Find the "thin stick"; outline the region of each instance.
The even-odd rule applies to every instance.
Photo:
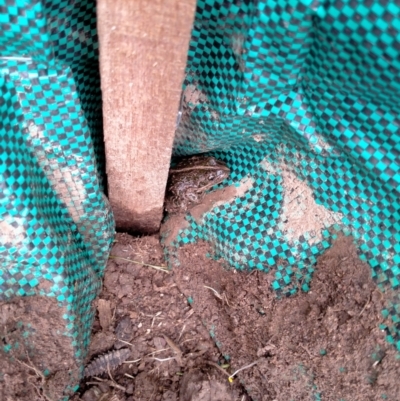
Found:
[[[114,256],[110,255],[109,258],[112,259],[118,259],[123,260],[136,264],[152,268],[157,270],[162,271],[168,274],[170,273],[168,269],[160,266],[157,266],[144,263],[121,257]]]
[[[18,359],[16,359],[17,361],[18,362],[23,365],[29,369],[33,370],[36,374],[37,376],[41,378],[43,384],[45,382],[45,378],[43,374],[32,364],[32,366],[31,366],[24,362]]]
[[[41,382],[43,385],[46,381],[45,377],[38,368],[34,365],[29,356],[28,352],[26,352],[26,355],[28,360],[31,365],[28,364],[16,358],[17,362],[34,371],[37,377],[41,378]],[[51,401],[51,399],[44,394],[43,391],[40,390],[38,386],[29,380],[27,381],[33,386],[37,393],[40,399],[44,399],[47,401]]]
[[[371,297],[371,294],[368,300],[364,306],[359,314],[359,318],[361,316],[370,303],[372,295]]]
[[[114,387],[123,391],[126,392],[126,388],[122,386],[121,386],[115,382],[108,380],[102,379],[98,377],[95,377],[93,378],[101,382],[106,382],[109,386]],[[98,382],[88,382],[85,384],[98,384]]]
[[[114,384],[117,384],[113,378],[112,374],[111,376],[110,367],[108,363],[107,364],[107,369],[109,376],[111,380]]]
[[[220,371],[228,376],[228,378],[230,377],[229,373],[220,366],[217,364],[213,362],[209,361],[206,362],[206,363],[216,368]]]
[[[197,342],[198,338],[192,338],[190,339],[185,340],[180,344],[183,344],[190,341],[195,341],[196,340]]]
[[[138,358],[140,359],[130,361],[126,361],[122,363],[124,364],[130,364],[139,362],[143,359],[142,358]]]
[[[313,359],[314,357],[311,353],[306,347],[301,344],[298,345],[309,355],[310,359]]]
[[[177,357],[172,357],[161,359],[163,358],[158,358],[154,357],[153,359],[160,362],[164,362],[166,361],[173,360]]]
[[[124,340],[120,339],[117,338],[117,340],[128,345],[133,346],[135,346],[133,344]]]
[[[259,362],[257,361],[254,362],[241,368],[237,370],[231,375],[228,378],[229,381],[232,382],[235,375],[241,371],[249,368],[253,366]]]
[[[216,297],[217,296],[220,300],[224,300],[223,299],[219,293],[214,289],[212,287],[206,286],[204,285],[205,288],[212,290]]]
[[[157,353],[162,352],[168,350],[166,347],[165,349],[157,350],[145,355],[145,356],[136,360],[130,361],[124,361],[123,364],[136,363],[140,361],[144,358],[148,356],[153,355]]]
[[[181,332],[178,338],[178,342],[181,337],[183,333],[186,326],[186,324],[184,324],[182,328]]]
[[[176,356],[175,357],[177,362],[181,367],[183,363],[182,360],[182,352],[181,350],[168,336],[164,335],[163,336],[165,340],[169,346],[174,352]]]

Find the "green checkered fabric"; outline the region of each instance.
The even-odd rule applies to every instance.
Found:
[[[99,292],[103,273],[114,233],[114,222],[111,210],[103,193],[104,152],[102,148],[102,126],[100,85],[98,63],[98,42],[96,30],[96,12],[93,2],[8,0],[0,3],[0,130],[0,300],[7,301],[23,296],[38,295],[54,297],[65,310],[65,332],[59,334],[69,337],[74,348],[78,367],[82,364],[87,351],[94,314],[92,302]],[[2,347],[8,352],[13,343]]]
[[[200,224],[188,215],[189,227],[179,233],[174,242],[175,247],[202,238],[215,244],[216,256],[222,256],[238,269],[256,269],[275,272],[273,287],[280,295],[291,295],[300,289],[308,291],[316,258],[328,248],[339,233],[353,236],[361,258],[369,263],[373,278],[388,297],[388,308],[382,312],[393,321],[386,329],[388,340],[400,349],[400,94],[400,7],[398,2],[378,0],[359,2],[335,1],[245,1],[199,0],[190,46],[182,104],[182,117],[176,133],[173,155],[178,156],[209,152],[228,164],[232,172],[230,178],[223,185],[236,185],[250,178],[252,186],[241,196],[210,211]],[[284,206],[285,189],[284,174],[290,174],[311,189],[315,203],[337,217],[336,221],[326,221],[320,231],[306,230],[296,237],[288,236]],[[171,260],[174,252],[171,248],[166,250]]]

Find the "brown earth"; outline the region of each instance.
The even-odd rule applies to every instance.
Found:
[[[11,302],[0,302],[0,401],[41,401],[60,400],[74,393],[68,387],[76,383],[79,373],[74,356],[74,350],[71,343],[71,338],[60,334],[65,331],[65,321],[62,316],[66,311],[60,307],[55,299],[39,296],[32,296],[28,297],[21,297]],[[44,373],[46,368],[49,373],[47,377]]]
[[[394,347],[387,343],[379,324],[387,324],[381,314],[386,299],[372,281],[369,267],[360,261],[350,238],[339,238],[332,248],[319,258],[309,292],[279,300],[271,289],[272,273],[266,274],[258,271],[242,272],[231,270],[223,260],[214,260],[209,244],[202,242],[182,247],[178,254],[180,266],[168,272],[158,236],[132,237],[126,234],[118,234],[105,273],[104,286],[96,305],[98,312],[94,325],[85,378],[73,401],[204,401],[208,400],[235,401],[263,401],[316,400],[329,401],[400,400],[400,359]],[[40,401],[60,400],[70,371],[75,371],[73,352],[69,343],[62,343],[57,333],[64,325],[58,308],[51,299],[31,297],[0,306],[2,345],[19,341],[22,347],[14,355],[16,363],[11,365],[1,356],[0,400]],[[48,333],[35,344],[35,353],[30,352],[29,343],[23,339],[28,328],[17,325],[21,315],[39,333]],[[49,366],[59,373],[49,377],[41,376],[42,366]]]
[[[370,278],[370,268],[359,260],[351,238],[341,238],[318,260],[310,291],[279,300],[271,289],[272,276],[258,271],[244,272],[229,269],[223,260],[218,261],[206,256],[212,253],[208,244],[202,242],[182,247],[179,252],[180,267],[170,272],[158,271],[151,267],[132,263],[126,259],[157,266],[166,267],[157,236],[135,238],[119,233],[106,271],[103,290],[98,302],[99,316],[95,323],[89,359],[114,349],[127,348],[131,350],[131,357],[118,368],[97,377],[86,378],[82,383],[79,398],[85,401],[117,401],[178,400],[182,401],[231,400],[237,401],[256,400],[284,401],[295,400],[351,401],[364,400],[400,400],[400,362],[394,348],[385,341],[385,333],[378,328],[384,321],[381,314],[385,299]]]

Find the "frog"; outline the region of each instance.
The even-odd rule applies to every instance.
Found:
[[[182,159],[174,166],[170,169],[166,192],[165,209],[168,213],[183,213],[202,201],[206,192],[214,186],[224,181],[230,175],[230,169],[225,163],[212,156],[194,156]]]

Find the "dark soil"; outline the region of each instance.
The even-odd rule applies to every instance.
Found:
[[[279,300],[271,289],[272,276],[257,271],[245,272],[230,270],[223,260],[217,261],[209,257],[212,252],[206,242],[184,246],[179,252],[180,267],[169,273],[123,260],[127,259],[164,267],[163,253],[157,237],[135,238],[119,233],[106,272],[103,291],[98,302],[99,315],[94,327],[89,359],[116,349],[131,349],[129,360],[108,373],[106,364],[102,375],[85,379],[82,384],[80,398],[85,401],[108,401],[168,400],[193,401],[218,400],[267,400],[271,401],[308,400],[339,401],[400,400],[400,362],[393,347],[385,341],[385,333],[378,327],[384,321],[381,315],[385,299],[370,278],[370,268],[360,261],[350,238],[340,238],[331,249],[319,258],[310,291]],[[230,381],[227,377],[243,367]]]

